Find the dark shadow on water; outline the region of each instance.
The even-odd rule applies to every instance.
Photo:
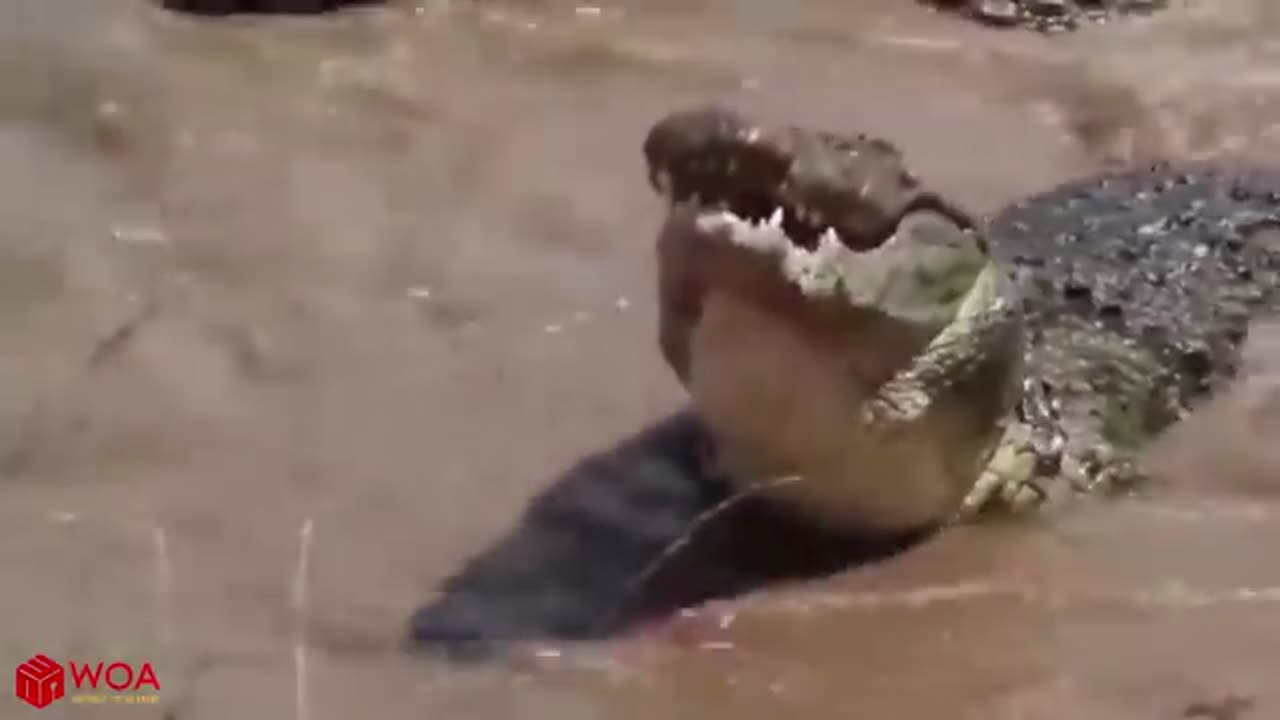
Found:
[[[927,536],[930,529],[895,536],[821,533],[760,498],[747,497],[728,504],[701,523],[698,519],[730,497],[727,483],[702,471],[710,438],[691,415],[681,412],[664,419],[607,450],[581,460],[532,501],[512,532],[473,558],[443,584],[439,598],[416,612],[409,626],[412,649],[437,652],[459,660],[489,658],[509,643],[536,639],[567,640],[603,639],[639,623],[707,600],[732,596],[778,581],[819,577],[895,554]],[[662,554],[687,535],[690,541],[665,558]]]

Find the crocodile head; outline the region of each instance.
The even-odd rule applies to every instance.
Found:
[[[652,127],[642,145],[651,186],[675,209],[692,212],[701,235],[726,237],[735,247],[772,258],[772,270],[811,299],[821,295],[853,307],[864,308],[935,331],[951,319],[988,262],[988,247],[972,216],[928,189],[907,169],[901,152],[887,141],[863,135],[845,135],[791,126],[772,127],[752,122],[736,112],[719,106],[704,106],[668,114]],[[734,264],[722,253],[718,263]]]
[[[731,110],[712,106],[667,114],[652,127],[643,146],[650,183],[671,208],[659,237],[659,339],[663,354],[688,391],[695,411],[713,434],[720,468],[734,481],[750,485],[787,475],[806,479],[774,494],[805,514],[840,527],[910,527],[930,523],[953,509],[972,481],[1008,401],[1003,389],[1014,376],[1014,349],[1009,321],[987,322],[1007,307],[1003,283],[972,217],[923,187],[890,142],[863,136],[758,124]],[[865,420],[884,404],[919,409],[890,413],[896,420]]]

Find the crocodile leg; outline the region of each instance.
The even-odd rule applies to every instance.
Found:
[[[1019,497],[1041,493],[1035,481],[1056,471],[1064,442],[1047,390],[1041,383],[1022,378],[1023,327],[1009,298],[999,269],[992,264],[973,285],[955,318],[908,367],[884,384],[864,408],[861,432],[877,434],[890,443],[895,434],[907,432],[938,407],[985,403],[985,410],[970,415],[968,427],[955,427],[956,437],[934,439],[961,449],[951,456],[950,471],[958,487],[972,487],[965,496],[960,513],[967,516],[1001,496]]]
[[[1153,434],[1153,428],[1167,425],[1182,412],[1170,380],[1142,356],[1125,348],[1087,354],[1079,373],[1099,380],[1093,384],[1073,384],[1062,377],[1024,379],[1022,394],[993,457],[965,501],[960,516],[965,519],[986,511],[1025,513],[1068,495],[1093,495],[1130,490],[1149,478],[1139,457],[1142,439]],[[1079,354],[1083,343],[1055,337],[1053,343],[1036,351],[1027,364],[1036,367],[1068,367],[1065,363],[1045,357],[1063,352],[1056,348],[1071,348]],[[1065,428],[1076,428],[1070,435]]]
[[[1024,378],[1021,397],[991,458],[963,503],[958,518],[967,519],[997,507],[1016,512],[1040,506],[1049,496],[1049,489],[1044,485],[1062,471],[1066,441],[1056,407],[1047,385],[1032,378]]]
[[[957,516],[958,521],[970,520],[980,514],[997,513],[1016,515],[1032,512],[1068,495],[1097,495],[1110,492],[1120,492],[1140,486],[1149,477],[1134,452],[1105,445],[1094,448],[1088,452],[1076,452],[1064,448],[1065,436],[1054,433],[1046,442],[1043,430],[1016,420],[1010,425]]]

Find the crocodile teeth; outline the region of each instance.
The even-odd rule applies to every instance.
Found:
[[[784,213],[781,207],[776,207],[768,219],[769,226],[776,228],[781,228],[784,217]]]
[[[823,232],[820,237],[820,242],[825,243],[838,244],[840,240],[838,233],[829,225]]]

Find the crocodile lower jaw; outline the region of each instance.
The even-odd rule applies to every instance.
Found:
[[[839,295],[843,286],[840,260],[855,254],[842,243],[834,230],[829,228],[819,236],[817,247],[810,249],[796,244],[782,228],[783,212],[779,207],[770,218],[757,221],[741,217],[728,210],[710,210],[700,212],[695,220],[698,230],[708,235],[727,237],[731,243],[747,250],[775,257],[784,280],[798,287],[806,297],[827,298]]]

